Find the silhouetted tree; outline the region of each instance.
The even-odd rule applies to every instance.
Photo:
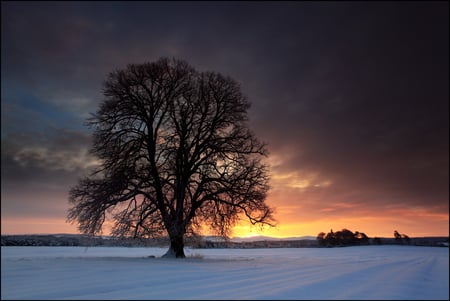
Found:
[[[171,246],[165,256],[184,257],[184,235],[194,232],[203,225],[209,226],[219,234],[224,236],[228,235],[231,228],[242,216],[248,218],[252,224],[272,224],[272,210],[265,202],[269,180],[266,167],[260,159],[267,155],[265,145],[258,141],[247,125],[247,110],[251,106],[241,92],[239,85],[232,79],[213,72],[198,72],[184,61],[164,58],[156,62],[137,65],[131,64],[125,69],[110,73],[104,84],[104,99],[95,115],[88,119],[88,124],[94,131],[94,142],[92,153],[98,157],[101,163],[91,176],[81,180],[70,192],[69,200],[72,205],[68,214],[68,221],[77,223],[80,232],[94,234],[101,233],[105,220],[113,219],[112,234],[116,236],[150,237],[168,234]]]
[[[326,234],[325,239],[327,245],[335,245],[336,243],[336,239],[335,234],[332,229],[331,229],[329,233]]]
[[[338,231],[335,233],[335,237],[336,239],[340,244],[347,245],[353,244],[355,241],[353,232],[345,228],[340,231]]]
[[[325,243],[325,235],[327,235],[323,232],[320,232],[317,236],[317,238],[316,238],[318,242],[319,245],[324,245]]]

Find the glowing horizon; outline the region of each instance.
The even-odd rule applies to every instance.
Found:
[[[393,237],[393,232],[396,230],[411,237],[427,237],[438,236],[449,237],[448,221],[448,215],[442,214],[438,220],[416,220],[416,225],[412,224],[409,218],[396,218],[396,223],[392,221],[379,226],[383,219],[372,217],[367,217],[359,219],[344,217],[338,219],[326,221],[320,220],[310,222],[284,223],[280,222],[274,227],[265,226],[263,230],[260,230],[259,226],[254,226],[247,222],[243,221],[238,225],[233,228],[233,232],[229,237],[241,237],[264,236],[279,238],[283,238],[307,236],[316,236],[321,232],[337,231],[345,228],[354,232],[356,231],[363,232],[370,237]],[[28,218],[20,219],[2,218],[1,225],[1,235],[66,234],[81,234],[77,230],[77,226],[66,223],[64,219],[32,219]],[[202,235],[215,235],[211,232],[203,231]],[[105,228],[103,235],[111,234]],[[428,226],[423,227],[424,223]],[[386,218],[385,222],[390,218]]]

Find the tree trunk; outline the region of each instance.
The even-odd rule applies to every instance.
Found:
[[[172,235],[174,234],[169,234],[170,240],[170,246],[168,250],[162,257],[165,258],[184,258],[186,257],[184,253],[184,235],[182,234]]]

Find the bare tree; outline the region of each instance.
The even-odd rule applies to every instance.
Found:
[[[88,124],[94,131],[94,144],[91,152],[98,157],[101,163],[91,176],[81,180],[69,192],[69,201],[72,205],[68,214],[68,222],[77,223],[81,232],[91,234],[101,233],[104,222],[109,219],[113,220],[112,234],[116,236],[153,237],[169,234],[170,248],[164,256],[184,257],[184,236],[206,225],[220,235],[228,236],[232,227],[241,218],[246,216],[252,224],[273,225],[273,211],[265,202],[269,178],[267,168],[262,160],[267,154],[266,148],[248,128],[247,110],[251,106],[241,92],[239,85],[232,79],[213,72],[197,72],[185,61],[163,58],[156,62],[137,65],[128,65],[126,69],[112,72],[104,83],[104,99],[96,113],[88,120]]]

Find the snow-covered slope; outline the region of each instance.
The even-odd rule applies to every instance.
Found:
[[[193,257],[183,260],[158,258],[166,252],[166,248],[79,247],[2,247],[1,266],[1,299],[8,299],[173,299],[361,299],[449,299],[449,248],[383,245],[337,248],[236,249],[186,249],[187,255]],[[147,258],[153,254],[156,258]]]

